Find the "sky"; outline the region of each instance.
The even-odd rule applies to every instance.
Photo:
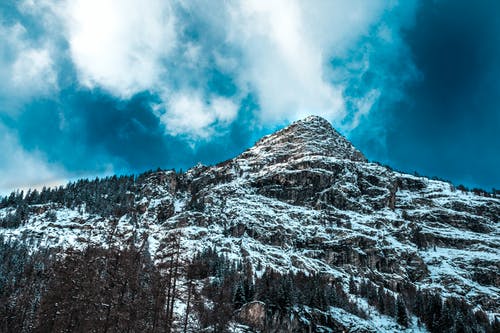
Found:
[[[496,17],[500,10],[499,1],[421,0],[334,0],[330,1],[268,0],[227,1],[169,0],[2,0],[0,4],[0,195],[18,188],[52,186],[82,177],[137,173],[156,168],[185,170],[198,163],[211,164],[236,156],[265,134],[312,114],[326,118],[372,161],[377,161],[402,171],[437,177],[470,187],[500,188],[500,108],[497,100],[500,95],[500,22]]]

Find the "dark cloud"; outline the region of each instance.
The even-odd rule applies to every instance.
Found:
[[[123,50],[164,68],[152,84],[133,85],[131,96],[114,93],[92,72],[94,83],[83,82],[80,69],[71,52],[69,31],[64,31],[61,18],[46,8],[21,8],[18,3],[7,1],[0,4],[0,36],[8,41],[0,51],[0,88],[9,88],[0,93],[0,126],[23,156],[31,154],[37,158],[33,161],[49,169],[55,164],[67,173],[63,177],[84,176],[109,172],[134,173],[157,167],[185,169],[197,163],[212,164],[234,156],[250,146],[261,136],[269,133],[301,113],[294,106],[325,113],[371,159],[383,162],[405,171],[446,178],[458,183],[486,188],[500,187],[500,141],[497,133],[500,129],[500,113],[496,99],[500,94],[500,24],[496,18],[500,4],[494,1],[420,1],[416,15],[412,1],[394,7],[373,2],[378,14],[366,10],[363,24],[353,24],[350,29],[331,23],[327,11],[321,11],[322,25],[305,11],[302,24],[311,30],[300,31],[300,22],[294,31],[303,34],[296,38],[310,46],[301,57],[277,52],[279,45],[295,45],[289,34],[277,35],[270,31],[260,31],[268,19],[279,20],[282,15],[269,8],[255,17],[235,7],[248,22],[231,21],[227,3],[209,4],[200,3],[175,5],[173,11],[176,18],[175,45],[165,57],[160,48],[158,58],[133,44],[125,44]],[[235,119],[226,123],[217,118],[197,130],[213,134],[208,137],[195,133],[166,131],[170,102],[175,95],[199,97],[204,112],[214,112],[210,107],[214,97],[222,97],[237,104],[238,112]],[[26,50],[47,51],[53,63],[47,70],[54,69],[57,73],[56,88],[46,90],[25,81],[25,91],[18,93],[9,80],[13,62]],[[114,88],[120,88],[124,78],[130,83],[138,72],[124,72],[119,61],[116,70],[108,73]],[[346,117],[342,119],[322,109],[334,95],[346,104]],[[15,38],[8,38],[15,23],[23,27]],[[327,26],[332,36],[348,33],[348,42],[340,35],[330,40],[323,32]],[[362,8],[347,2],[341,5],[344,11]],[[286,13],[288,18],[297,20],[292,11]],[[308,72],[305,81],[300,80],[302,71]],[[325,59],[316,58],[317,51],[324,54]],[[118,60],[129,59],[118,52]],[[329,59],[330,66],[320,67]],[[83,65],[93,65],[87,58]]]
[[[420,78],[405,88],[405,98],[396,103],[385,95],[374,110],[358,129],[352,133],[355,140],[369,156],[406,171],[417,171],[428,176],[438,176],[459,183],[487,188],[500,187],[500,141],[497,133],[500,129],[500,111],[498,100],[500,93],[500,24],[496,16],[500,11],[500,3],[495,1],[424,1],[419,8],[415,26],[404,34],[404,39],[410,50],[412,60],[420,73]],[[377,127],[381,131],[372,131]],[[377,134],[382,134],[382,141]]]
[[[195,147],[191,147],[189,142],[180,138],[167,135],[161,122],[153,113],[151,107],[157,98],[147,93],[137,95],[128,101],[122,101],[100,91],[81,90],[69,91],[65,90],[58,100],[36,100],[25,106],[19,117],[3,119],[10,128],[16,128],[21,145],[29,151],[43,151],[49,162],[58,162],[73,174],[87,174],[105,172],[108,166],[112,165],[115,171],[122,173],[131,172],[139,172],[156,167],[186,169],[198,162],[210,164],[235,156],[250,145],[252,140],[256,140],[260,133],[251,130],[253,126],[252,110],[255,106],[250,97],[244,102],[246,110],[240,113],[240,118],[235,121],[225,133],[219,133],[208,141],[197,143]]]

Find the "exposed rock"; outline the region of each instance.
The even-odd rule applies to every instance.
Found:
[[[266,308],[265,303],[258,301],[255,301],[244,304],[236,313],[236,317],[243,323],[255,329],[259,330],[263,330],[265,325],[266,317]]]
[[[107,244],[111,236],[118,237],[117,246],[127,246],[140,234],[147,235],[147,248],[156,264],[165,266],[168,255],[165,244],[172,234],[179,235],[181,259],[190,259],[195,253],[211,247],[233,260],[244,260],[261,273],[265,266],[282,273],[294,272],[321,273],[347,283],[351,276],[357,281],[368,278],[391,293],[400,293],[400,285],[408,284],[420,290],[438,290],[443,297],[456,296],[465,298],[469,304],[476,304],[491,316],[497,316],[500,302],[500,281],[498,276],[500,257],[500,200],[457,191],[448,183],[400,173],[367,161],[365,157],[323,119],[318,117],[309,117],[260,140],[254,146],[235,158],[210,167],[199,165],[182,174],[171,171],[159,171],[143,176],[129,199],[133,201],[133,210],[124,215],[112,218],[89,214],[82,208],[55,207],[57,220],[51,223],[43,214],[44,209],[35,207],[25,223],[17,228],[0,230],[5,239],[50,247],[84,249],[88,243]],[[314,318],[327,315],[316,309],[310,309],[292,319],[266,318],[265,303],[249,302],[240,309],[236,317],[242,322],[258,330],[265,321],[274,323],[277,331],[306,331],[310,328],[297,318]],[[346,313],[331,309],[331,328],[335,330],[384,331],[388,329],[377,318],[381,315],[372,309],[371,320],[354,319],[346,322]],[[0,209],[0,218],[13,213],[13,208]],[[355,320],[364,323],[360,329]]]

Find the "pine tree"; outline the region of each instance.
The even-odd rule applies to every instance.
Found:
[[[244,288],[242,282],[240,281],[237,285],[235,290],[232,302],[234,307],[234,309],[238,309],[247,302],[245,295]]]

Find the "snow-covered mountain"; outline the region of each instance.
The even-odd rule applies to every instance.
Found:
[[[324,119],[311,116],[263,138],[239,156],[214,166],[198,165],[184,173],[160,170],[135,177],[79,182],[66,188],[12,196],[3,200],[0,211],[3,258],[15,256],[23,249],[24,258],[48,258],[39,272],[53,272],[45,279],[35,279],[37,302],[31,303],[20,330],[28,332],[40,329],[41,309],[48,304],[44,297],[58,271],[50,267],[69,259],[97,247],[105,251],[133,251],[147,257],[139,270],[155,269],[168,292],[159,314],[143,327],[144,331],[158,331],[157,318],[169,321],[167,331],[196,331],[337,332],[426,332],[493,332],[500,329],[500,200],[488,194],[479,195],[455,189],[450,183],[397,172],[375,163],[371,163]],[[5,308],[14,306],[26,285],[16,285],[3,299]],[[8,264],[15,261],[5,258],[0,275],[9,286]],[[84,330],[72,315],[70,331]],[[110,255],[98,255],[107,265]],[[107,321],[110,331],[122,331]],[[52,320],[57,321],[59,310],[54,310]],[[74,288],[84,287],[73,278]],[[54,331],[65,331],[60,326],[51,326]],[[76,295],[68,304],[79,303]],[[26,269],[19,269],[20,274],[26,277]]]

